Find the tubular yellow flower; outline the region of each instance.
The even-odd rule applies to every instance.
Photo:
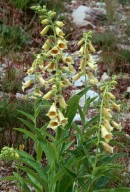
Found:
[[[34,67],[31,67],[31,68],[27,70],[27,74],[30,75],[34,72]]]
[[[46,67],[47,71],[50,72],[54,71],[55,69],[55,63],[54,62],[50,62]]]
[[[19,154],[15,152],[14,156],[16,157],[14,158],[19,158]]]
[[[40,64],[39,67],[42,72],[44,72],[44,66]]]
[[[87,72],[87,74],[89,78],[90,83],[93,85],[97,85],[98,83],[98,79],[94,77],[92,73],[91,72]]]
[[[58,39],[57,44],[58,48],[62,50],[67,49],[67,45],[63,40],[59,39]]]
[[[22,82],[22,89],[24,92],[24,89],[28,88],[33,82],[33,80],[27,80],[29,81],[24,82],[26,83]]]
[[[67,79],[63,79],[62,83],[63,87],[67,87],[71,85],[71,82]]]
[[[116,97],[110,92],[107,93],[107,94],[110,99],[115,99]]]
[[[64,72],[70,72],[70,69],[68,67],[64,66],[60,68],[64,71],[62,72],[66,71]]]
[[[64,26],[63,22],[59,21],[57,21],[55,22],[58,27],[63,27]]]
[[[112,133],[108,132],[108,131],[102,124],[101,129],[101,134],[102,138],[104,138],[108,143],[112,138]]]
[[[49,113],[48,111],[47,116],[51,119],[55,118],[57,115],[57,109],[55,103],[53,103],[49,110]]]
[[[63,127],[67,124],[68,120],[68,119],[64,117],[60,110],[58,110],[58,118],[60,123]]]
[[[89,46],[89,50],[93,53],[95,53],[95,49],[91,43],[89,43],[88,46]]]
[[[42,47],[45,51],[48,51],[50,47],[51,44],[51,40],[49,39],[48,38]]]
[[[58,27],[55,28],[57,36],[61,37],[61,38],[65,35],[62,30]]]
[[[61,108],[66,109],[67,105],[65,101],[63,96],[60,96],[58,101]]]
[[[105,119],[104,122],[104,126],[110,133],[113,129],[113,127],[112,127],[107,119]]]
[[[63,57],[63,61],[69,65],[69,64],[73,64],[74,62],[72,58],[73,57],[67,56],[69,57]]]
[[[41,23],[44,25],[48,24],[48,19],[44,19],[44,21],[43,19]]]
[[[106,143],[104,142],[100,142],[102,143],[105,150],[110,153],[114,153],[113,152],[114,147],[112,147]]]
[[[76,72],[75,68],[71,65],[68,65],[69,69],[69,70],[71,73],[75,73]]]
[[[56,117],[52,119],[51,118],[50,124],[49,122],[48,128],[52,128],[53,130],[57,130],[55,129],[60,125],[57,117]]]
[[[81,39],[77,44],[79,46],[83,44],[84,40],[85,39]]]
[[[24,144],[20,144],[19,146],[19,150],[24,150],[25,147]]]
[[[111,121],[112,126],[118,130],[121,130],[122,128],[121,123],[119,123],[119,124],[114,121]]]
[[[43,99],[49,100],[47,99],[49,99],[53,96],[53,92],[51,91],[47,92],[43,97]]]
[[[48,13],[52,18],[56,16],[56,12],[53,11],[49,11]]]
[[[76,81],[77,80],[82,76],[82,72],[81,72],[77,74],[73,77],[73,81],[74,79]]]
[[[79,51],[78,54],[80,56],[82,56],[84,52],[84,47],[82,46]]]
[[[44,35],[48,32],[49,28],[49,25],[47,25],[41,32],[41,33],[39,34]]]
[[[47,82],[45,81],[41,75],[38,75],[38,79],[39,81],[42,85],[46,85]]]
[[[80,67],[78,68],[82,71],[86,70],[85,69],[85,59],[83,57],[80,62]]]
[[[59,54],[60,53],[58,48],[56,46],[54,47],[50,50],[50,54],[53,56],[55,56]]]
[[[34,99],[36,95],[37,96],[41,97],[43,93],[41,92],[39,88],[36,88],[34,91]]]
[[[119,112],[120,110],[120,105],[118,105],[114,102],[112,100],[112,106],[115,110]]]
[[[112,115],[109,113],[109,109],[105,108],[103,108],[102,113],[103,111],[103,115],[108,121],[111,117],[112,119]]]

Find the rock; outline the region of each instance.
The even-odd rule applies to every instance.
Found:
[[[83,86],[85,82],[85,76],[81,76],[77,81],[74,81],[74,86],[79,87]],[[86,78],[88,81],[88,76],[86,74]]]
[[[93,104],[96,100],[97,102],[99,98],[99,94],[92,90],[89,90],[86,94],[87,98],[91,98],[98,97],[94,100],[95,101],[90,104],[93,105]],[[79,102],[79,104],[82,108],[84,106],[85,102],[85,96],[81,97],[81,98]],[[75,90],[71,93],[76,94],[78,93],[82,90],[79,89],[77,90]]]
[[[16,95],[16,99],[23,99],[24,97],[24,95],[20,93],[16,93],[15,97]]]
[[[110,78],[105,71],[101,77],[101,80],[104,81],[106,81],[110,79]]]
[[[81,118],[79,113],[77,113],[74,118],[73,121],[74,122],[81,122]],[[88,121],[89,120],[86,116],[86,121]]]
[[[129,93],[130,93],[130,87],[127,87],[127,88],[126,92]]]
[[[34,80],[35,78],[35,74],[31,74],[33,75],[27,75],[25,78],[24,76],[24,80],[25,82],[29,80]]]
[[[81,4],[78,8],[73,11],[72,15],[73,21],[76,25],[80,27],[82,26],[86,26],[90,25],[94,30],[95,26],[96,25],[93,25],[94,22],[104,20],[106,12],[106,10],[105,9],[97,8],[92,8],[82,5]]]

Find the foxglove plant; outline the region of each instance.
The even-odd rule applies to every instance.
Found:
[[[33,116],[23,111],[19,111],[29,120],[19,118],[28,128],[28,130],[23,128],[14,128],[28,136],[34,141],[34,148],[36,153],[36,157],[24,151],[24,146],[20,145],[19,150],[7,147],[2,149],[0,157],[7,160],[9,156],[16,161],[15,165],[18,172],[14,172],[12,176],[4,178],[7,180],[16,180],[23,191],[31,192],[30,185],[37,192],[106,192],[129,192],[128,188],[122,187],[114,189],[108,188],[107,184],[112,180],[118,181],[120,178],[113,174],[116,170],[120,168],[120,165],[111,161],[125,154],[114,154],[113,148],[110,143],[113,137],[114,127],[117,131],[121,130],[121,124],[114,121],[113,115],[113,110],[120,111],[120,105],[117,105],[115,101],[115,96],[110,92],[114,87],[115,81],[114,79],[101,85],[100,86],[101,92],[99,113],[90,120],[86,122],[86,112],[95,98],[90,99],[86,97],[86,93],[90,88],[88,82],[99,87],[98,79],[93,74],[97,68],[91,55],[95,50],[91,42],[92,37],[91,32],[83,34],[83,38],[77,43],[80,47],[79,53],[80,61],[79,72],[75,73],[74,62],[71,56],[67,56],[64,52],[67,48],[67,42],[64,37],[65,35],[62,29],[64,25],[61,21],[56,20],[56,13],[52,11],[47,11],[46,7],[34,6],[33,8],[40,14],[41,22],[44,26],[41,35],[45,36],[46,40],[42,48],[42,52],[37,55],[31,67],[27,72],[30,75],[34,73],[36,78],[23,83],[22,87],[23,91],[34,83],[34,92],[32,98],[34,101],[34,114]],[[75,74],[73,80],[76,80],[83,75],[85,76],[85,89],[73,96],[66,102],[63,95],[63,89],[71,85],[70,77],[70,73]],[[46,105],[46,101],[52,102],[46,115],[49,117],[49,122],[38,129],[37,118],[39,113],[44,103]],[[77,112],[78,109],[81,117],[81,125],[77,125],[73,120]],[[82,109],[79,105],[79,100],[85,94],[85,105]],[[44,96],[40,88],[44,86],[47,90]],[[50,135],[47,128],[51,128],[55,133]],[[44,80],[44,74],[48,73],[48,78]],[[47,35],[49,31],[51,35]],[[87,80],[86,75],[87,75],[89,80]]]

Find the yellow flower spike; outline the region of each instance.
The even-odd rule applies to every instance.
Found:
[[[39,65],[40,70],[43,72],[45,71],[43,70],[45,70],[43,65]]]
[[[112,126],[116,129],[119,130],[123,129],[122,128],[121,123],[119,123],[119,124],[114,121],[111,121]]]
[[[61,37],[61,38],[65,35],[62,30],[58,27],[55,28],[57,36]]]
[[[84,52],[84,47],[82,46],[79,51],[78,54],[80,56],[82,56]]]
[[[50,39],[47,39],[43,46],[42,45],[42,49],[45,49],[43,50],[48,51],[50,47],[51,41]]]
[[[28,88],[33,82],[33,80],[27,80],[29,81],[24,82],[26,83],[22,82],[22,89],[24,92],[24,89]]]
[[[60,125],[57,117],[56,117],[52,119],[51,120],[47,127],[53,129],[55,131],[59,125]]]
[[[60,123],[63,127],[67,124],[68,120],[68,119],[64,117],[64,115],[60,112],[62,111],[58,110],[58,118]]]
[[[44,25],[48,24],[49,20],[48,22],[48,19],[44,19],[44,21],[43,19],[41,23]]]
[[[53,56],[55,56],[59,54],[60,53],[58,48],[56,46],[54,47],[50,50],[50,54]]]
[[[54,62],[50,62],[46,67],[47,71],[50,72],[54,71],[55,69],[55,63]]]
[[[59,104],[61,108],[66,109],[67,105],[63,96],[60,96],[58,100]]]
[[[107,120],[111,120],[109,119],[113,117],[112,116],[109,111],[110,111],[110,109],[104,108],[103,107],[102,113],[103,111],[103,115]]]
[[[71,82],[67,79],[63,79],[62,84],[64,88],[65,86],[65,88],[69,86],[71,86]]]
[[[115,99],[116,97],[110,92],[107,93],[107,94],[110,99]]]
[[[85,63],[85,59],[83,57],[80,62],[80,65],[79,69],[83,72],[84,71]]]
[[[104,126],[110,133],[113,129],[113,127],[112,127],[107,119],[105,119],[104,122]]]
[[[89,46],[89,50],[93,53],[95,53],[96,50],[95,49],[91,43],[89,43],[88,46]]]
[[[83,44],[84,40],[85,39],[81,39],[77,44],[79,46]]]
[[[32,66],[31,68],[27,70],[27,74],[30,75],[34,72],[34,68]]]
[[[101,134],[102,138],[104,138],[108,143],[112,138],[112,133],[110,133],[102,124],[101,129]]]
[[[64,25],[64,23],[60,21],[57,21],[55,22],[58,27],[63,27]]]
[[[74,76],[73,79],[74,80],[76,81],[77,80],[82,76],[82,72],[80,72]]]
[[[49,25],[47,25],[41,32],[41,33],[39,34],[44,35],[48,32],[49,28]]]
[[[114,147],[112,147],[106,143],[104,142],[100,142],[102,143],[105,150],[110,153],[114,153],[113,152]]]
[[[58,39],[57,44],[58,48],[62,50],[67,49],[67,45],[63,40],[59,39]]]
[[[57,109],[55,103],[53,103],[49,110],[47,114],[47,116],[51,119],[55,118],[57,115]]]
[[[119,112],[120,110],[120,105],[117,105],[115,102],[111,101],[112,102],[112,106],[115,110]]]
[[[50,91],[46,93],[43,97],[43,99],[47,99],[46,100],[50,99],[53,95],[53,91]]]

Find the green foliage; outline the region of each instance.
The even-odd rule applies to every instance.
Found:
[[[17,51],[22,49],[23,47],[29,43],[29,38],[27,34],[23,31],[23,29],[18,26],[8,26],[3,24],[1,25],[0,26],[0,36],[1,52],[2,54],[6,54],[10,51],[14,51],[18,50]]]

